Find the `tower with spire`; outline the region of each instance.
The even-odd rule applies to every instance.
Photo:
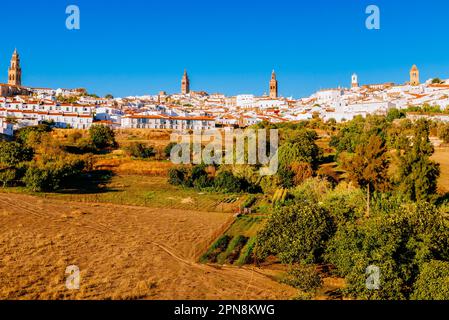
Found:
[[[17,49],[15,49],[11,59],[10,66],[8,72],[8,84],[14,86],[21,86],[22,82],[22,71],[20,65],[20,57],[17,51]]]
[[[184,94],[189,94],[190,92],[190,83],[188,75],[186,70],[184,70],[184,73],[182,78],[181,87],[181,93]]]
[[[272,72],[269,88],[270,86],[270,98],[274,99],[278,98],[278,82],[276,79],[276,74],[274,70]]]

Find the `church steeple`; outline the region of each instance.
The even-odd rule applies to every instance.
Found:
[[[17,49],[15,49],[11,59],[10,66],[8,72],[8,84],[10,85],[17,86],[21,86],[21,81],[22,71],[20,65],[20,57],[17,51]]]
[[[181,89],[181,93],[184,94],[189,94],[190,92],[190,83],[188,75],[186,70],[184,70],[184,73],[182,78]]]
[[[278,83],[276,78],[276,74],[274,70],[272,72],[270,83],[270,98],[274,99],[278,98]]]

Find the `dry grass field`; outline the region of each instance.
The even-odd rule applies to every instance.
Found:
[[[216,212],[205,212],[168,209],[156,209],[108,204],[80,203],[35,197],[27,195],[0,193],[0,299],[286,299],[296,294],[294,289],[278,283],[268,276],[272,271],[246,267],[214,267],[197,263],[198,251],[215,238],[218,231],[233,218],[231,214]],[[66,278],[65,271],[68,265],[77,265],[81,272],[81,285],[79,290],[66,290],[65,285]]]
[[[437,147],[439,148],[435,148],[435,152],[432,158],[434,160],[440,164],[441,173],[439,181],[439,188],[441,193],[448,193],[449,191],[449,147]]]

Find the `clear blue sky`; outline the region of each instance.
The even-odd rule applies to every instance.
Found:
[[[447,23],[449,0],[408,1],[396,0],[289,0],[228,0],[224,1],[208,0],[129,0],[125,1],[105,0],[74,0],[68,1],[36,0],[32,1],[4,1],[1,6],[0,82],[7,82],[7,68],[12,51],[17,47],[22,59],[24,85],[43,87],[87,87],[90,92],[101,94],[111,93],[117,96],[154,94],[161,90],[173,93],[180,91],[180,81],[184,68],[188,69],[193,90],[203,90],[228,94],[248,93],[261,94],[267,91],[271,70],[277,71],[281,95],[299,97],[308,95],[321,88],[348,86],[352,72],[358,73],[361,83],[406,82],[411,64],[418,64],[423,79],[434,77],[449,78],[449,37]],[[77,4],[81,11],[81,31],[70,31],[65,28],[65,7],[70,4]],[[381,31],[372,31],[365,29],[365,10],[368,4],[377,4],[381,11]]]

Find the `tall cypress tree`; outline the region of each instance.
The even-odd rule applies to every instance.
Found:
[[[417,201],[421,200],[428,201],[432,199],[436,193],[437,189],[437,181],[440,174],[440,169],[438,164],[430,159],[434,152],[434,148],[429,138],[429,123],[425,120],[418,120],[415,125],[413,137],[409,141],[405,148],[403,155],[400,158],[400,166],[399,170],[400,182],[399,189],[413,201]]]

